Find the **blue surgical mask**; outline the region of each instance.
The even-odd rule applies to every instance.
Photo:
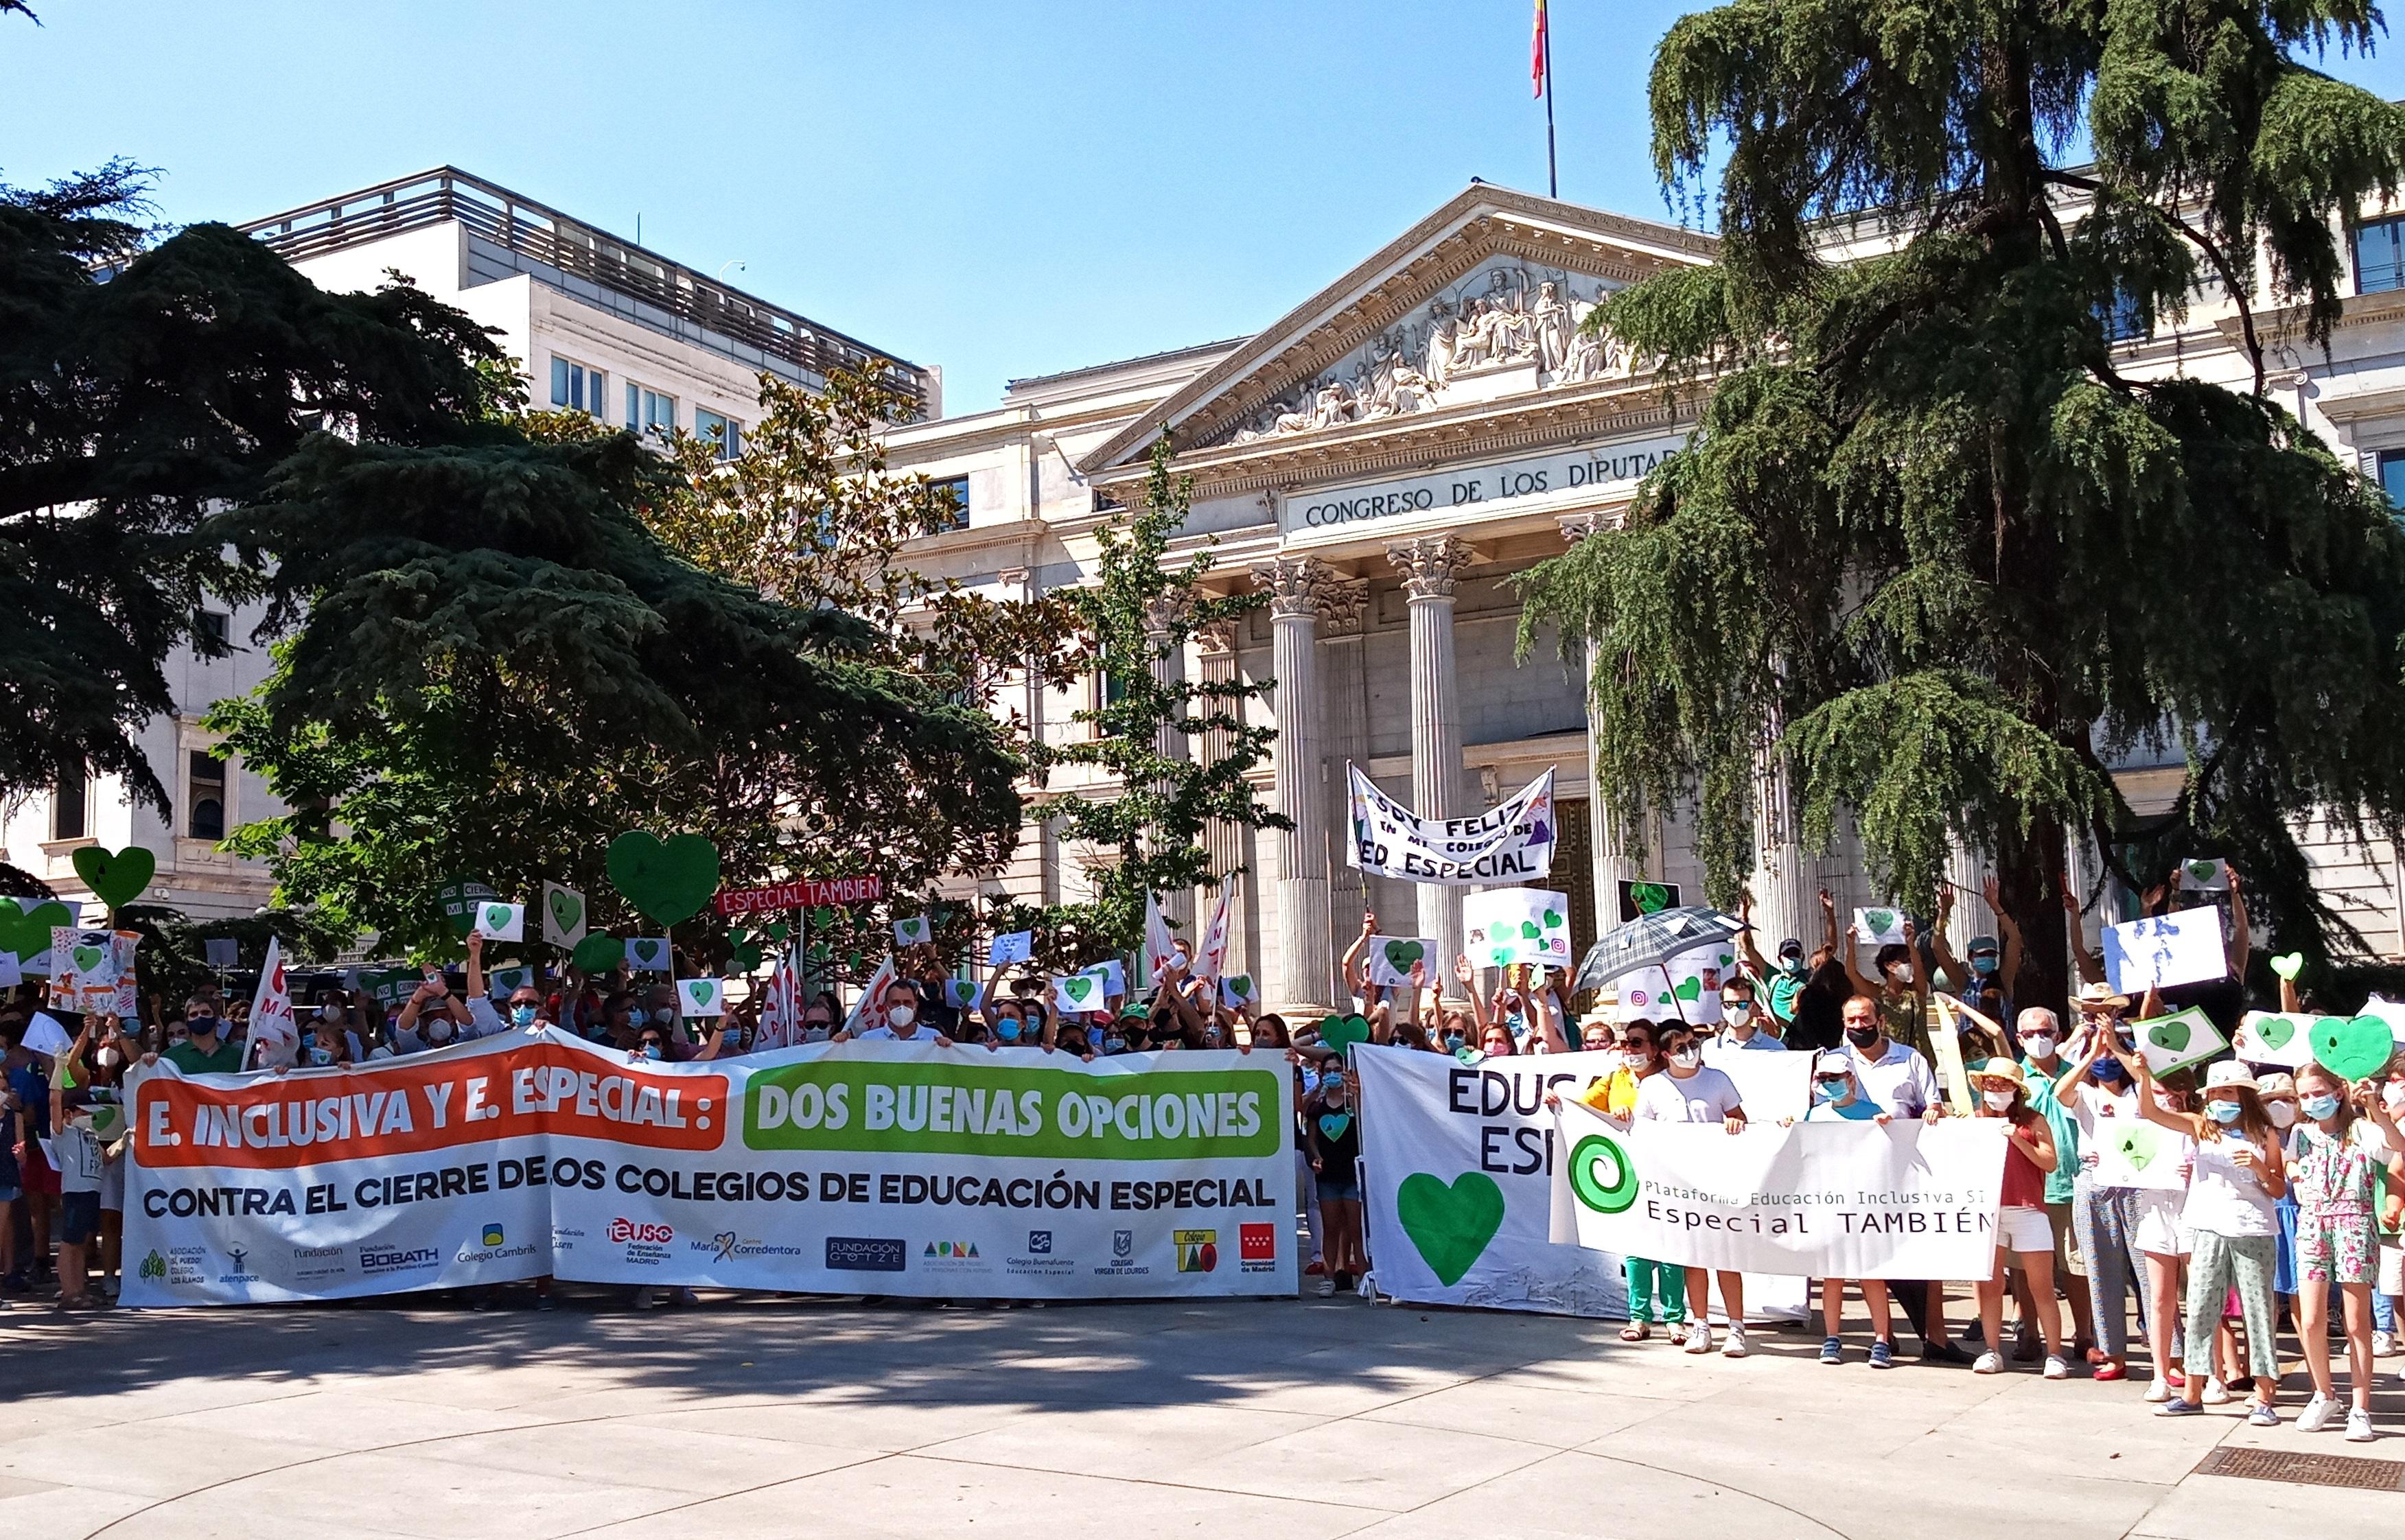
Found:
[[[663,1058],[663,1052],[660,1046],[655,1043],[644,1043],[640,1050],[643,1057],[649,1060],[657,1061]]]
[[[2124,1079],[2126,1071],[2121,1062],[2117,1057],[2106,1056],[2098,1057],[2093,1063],[2092,1070],[2095,1078],[2102,1082],[2117,1083]]]
[[[1850,1079],[1846,1077],[1819,1078],[1817,1085],[1820,1093],[1823,1099],[1835,1102],[1844,1098],[1850,1088]]]
[[[2329,1094],[2319,1094],[2303,1098],[2300,1102],[2301,1110],[2307,1117],[2315,1121],[2321,1121],[2332,1117],[2338,1112],[2341,1102],[2337,1096]]]
[[[1301,1071],[1301,1080],[1305,1095],[1311,1094],[1316,1090],[1321,1078],[1315,1071],[1307,1068]]]
[[[1465,1046],[1465,1038],[1460,1033],[1446,1033],[1443,1038],[1443,1044],[1447,1051],[1457,1053]]]
[[[1127,1045],[1123,1037],[1113,1035],[1106,1035],[1103,1041],[1103,1052],[1113,1055],[1123,1052]]]
[[[331,1050],[324,1047],[313,1047],[310,1051],[310,1061],[313,1066],[323,1067],[331,1065],[333,1061],[334,1056]]]
[[[1984,977],[1993,974],[1998,968],[1998,959],[1993,956],[1980,955],[1969,959],[1972,972],[1976,974]]]
[[[2208,1113],[2216,1122],[2225,1126],[2236,1125],[2243,1117],[2243,1105],[2235,1101],[2217,1099],[2208,1103]]]
[[[1015,1018],[1004,1018],[995,1025],[995,1035],[1004,1042],[1016,1042],[1021,1034],[1021,1024]]]
[[[537,1007],[532,1003],[514,1004],[511,1009],[511,1017],[514,1026],[522,1029],[531,1027],[537,1019]]]

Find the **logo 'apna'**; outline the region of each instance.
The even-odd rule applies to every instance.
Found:
[[[1580,1202],[1599,1212],[1615,1215],[1632,1206],[1638,1194],[1638,1179],[1625,1151],[1614,1139],[1599,1134],[1583,1137],[1573,1146],[1568,1158],[1568,1174],[1573,1192]]]

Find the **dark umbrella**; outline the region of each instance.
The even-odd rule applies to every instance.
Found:
[[[1573,992],[1592,990],[1633,972],[1651,967],[1665,967],[1670,959],[1692,948],[1728,940],[1745,928],[1737,917],[1705,906],[1686,906],[1658,911],[1619,926],[1597,940],[1582,960],[1573,981]]]

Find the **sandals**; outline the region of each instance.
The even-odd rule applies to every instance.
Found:
[[[1619,1334],[1622,1342],[1635,1343],[1646,1340],[1650,1335],[1650,1329],[1646,1323],[1640,1321],[1632,1321],[1624,1327]]]

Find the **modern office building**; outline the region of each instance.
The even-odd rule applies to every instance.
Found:
[[[873,368],[921,416],[941,413],[941,376],[650,250],[456,168],[444,167],[270,216],[241,226],[330,291],[380,287],[394,272],[497,331],[500,346],[524,368],[532,405],[588,413],[608,425],[654,433],[678,428],[736,447],[755,412],[762,373],[816,389],[835,367]],[[275,810],[265,785],[236,760],[222,757],[200,720],[215,701],[254,689],[269,671],[264,650],[248,644],[253,614],[206,616],[235,646],[231,657],[210,660],[185,651],[167,662],[176,711],[143,730],[143,747],[174,804],[170,817],[129,803],[112,777],[30,798],[6,818],[6,857],[71,897],[84,892],[69,862],[78,845],[144,846],[158,856],[158,874],[148,898],[203,918],[251,913],[267,902],[272,885],[262,863],[235,860],[215,848],[226,831]]]

